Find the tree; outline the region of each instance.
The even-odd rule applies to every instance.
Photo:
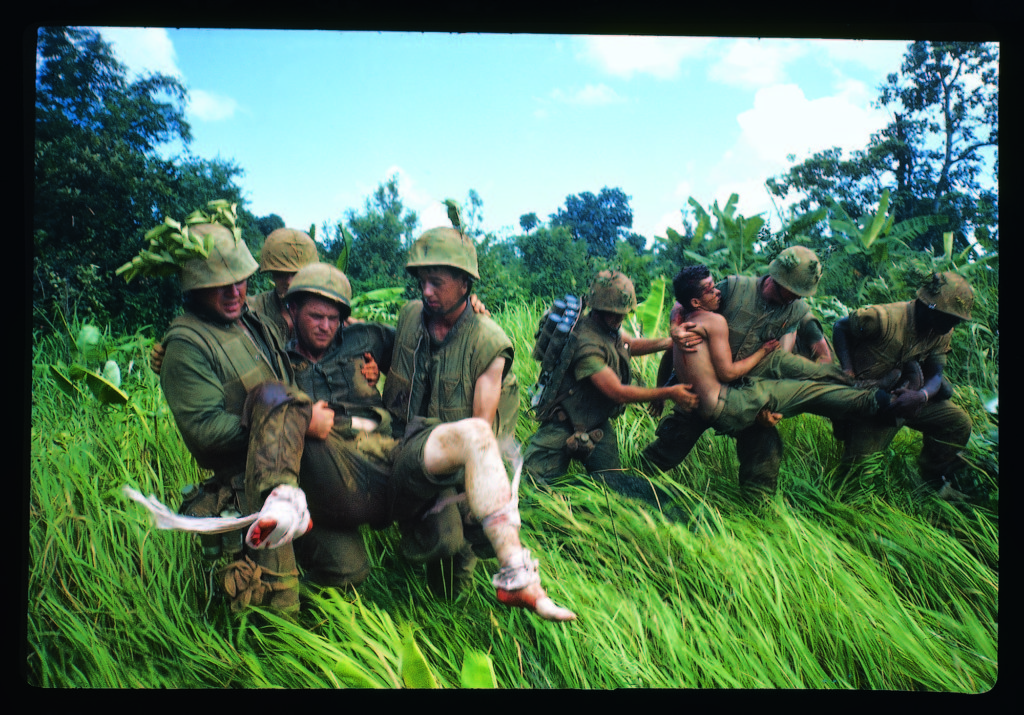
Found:
[[[620,188],[610,189],[604,186],[598,195],[588,192],[567,196],[565,206],[550,216],[550,224],[552,228],[562,226],[567,227],[574,239],[585,243],[589,254],[609,259],[615,255],[615,245],[618,240],[625,237],[625,230],[632,228],[633,214],[629,204],[630,198]]]
[[[530,234],[520,235],[515,238],[516,245],[522,256],[524,275],[532,295],[547,299],[559,297],[569,293],[579,296],[587,290],[593,271],[589,263],[585,243],[574,239],[568,228],[564,226],[539,228]]]
[[[941,253],[943,232],[953,230],[956,249],[966,248],[973,237],[986,252],[998,248],[998,205],[995,178],[998,174],[998,47],[987,43],[918,41],[909,45],[899,72],[889,75],[874,105],[891,110],[893,121],[872,137],[867,147],[844,160],[838,147],[820,152],[767,184],[774,196],[801,195],[800,207],[829,206],[833,197],[850,217],[869,214],[884,190],[889,189],[896,222],[927,216],[944,216],[946,225],[937,225],[908,243],[913,250],[928,248]]]
[[[287,227],[282,217],[273,213],[266,216],[257,218],[256,222],[263,239],[275,230]]]
[[[46,322],[61,324],[54,313],[111,324],[114,330],[131,332],[147,323],[162,329],[180,305],[177,283],[166,280],[125,282],[113,272],[142,248],[144,233],[168,216],[180,220],[212,199],[223,198],[242,206],[241,191],[233,182],[242,171],[231,163],[187,157],[174,161],[162,159],[157,150],[170,141],[191,142],[191,131],[184,114],[185,88],[174,78],[154,73],[129,82],[124,67],[94,29],[44,27],[39,29],[35,89],[33,229],[33,305],[35,316],[44,320],[36,327],[47,330]],[[251,215],[240,208],[240,220],[247,239],[252,237]]]
[[[406,283],[404,265],[407,250],[415,238],[414,233],[419,222],[416,212],[405,209],[399,194],[397,173],[378,186],[373,195],[365,201],[363,212],[357,213],[353,208],[346,211],[347,230],[341,222],[336,225],[334,235],[326,243],[326,256],[333,264],[343,249],[346,233],[350,235],[349,256],[346,273],[352,283],[354,294],[386,286],[398,286]]]
[[[519,216],[519,223],[524,233],[528,233],[539,225],[539,220],[537,214],[533,212]]]

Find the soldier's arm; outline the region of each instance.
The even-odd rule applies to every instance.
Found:
[[[726,320],[720,315],[716,313],[703,312],[700,323],[706,330],[710,357],[718,380],[723,383],[729,383],[744,376],[751,370],[767,355],[779,347],[779,341],[775,339],[767,341],[751,355],[739,361],[733,361],[728,339],[728,329]]]
[[[834,323],[833,328],[833,342],[842,370],[853,377],[854,371],[851,356],[852,340],[849,319],[844,317]]]
[[[668,387],[647,388],[635,385],[622,384],[618,374],[608,365],[589,377],[592,384],[604,395],[618,404],[649,402],[670,399],[689,410],[697,405],[697,397],[688,390],[692,386],[677,383]]]
[[[492,426],[496,415],[501,392],[501,386],[505,368],[506,358],[497,356],[490,364],[481,376],[477,379],[474,387],[473,406],[473,416],[484,419]]]

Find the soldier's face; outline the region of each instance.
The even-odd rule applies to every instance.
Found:
[[[424,305],[428,313],[439,314],[447,313],[466,298],[468,287],[467,282],[453,272],[443,268],[421,268],[417,271],[417,275]]]
[[[322,354],[333,341],[341,323],[341,312],[337,305],[330,301],[315,297],[309,297],[293,314],[296,337],[304,349],[313,355]]]
[[[283,299],[289,288],[295,273],[286,271],[272,271],[271,274],[274,284],[274,289],[279,299]]]
[[[195,294],[199,303],[216,316],[225,321],[231,321],[239,319],[246,305],[247,287],[247,280],[234,284],[211,288],[196,289]]]
[[[713,277],[709,276],[701,281],[701,293],[699,297],[694,299],[700,305],[695,305],[696,308],[712,312],[716,311],[720,306],[721,291],[717,289]]]

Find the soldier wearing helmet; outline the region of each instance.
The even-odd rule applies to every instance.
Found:
[[[425,231],[410,248],[405,269],[418,280],[423,299],[408,302],[399,314],[394,355],[384,388],[383,402],[391,414],[393,431],[403,439],[395,457],[394,472],[398,490],[394,511],[403,534],[402,551],[407,560],[427,565],[428,585],[436,594],[449,596],[469,583],[477,556],[496,556],[502,568],[493,581],[504,604],[528,608],[552,620],[570,620],[576,615],[555,605],[540,586],[537,565],[520,543],[518,509],[500,458],[491,467],[459,469],[459,453],[474,462],[493,454],[499,443],[512,440],[518,416],[519,386],[512,369],[514,352],[511,340],[489,316],[474,312],[470,300],[473,281],[480,278],[473,238],[454,228],[436,228]]]
[[[273,289],[255,296],[250,301],[249,307],[272,322],[279,331],[283,342],[291,338],[290,316],[284,305],[284,300],[290,284],[297,271],[309,264],[318,262],[319,258],[315,241],[306,233],[292,228],[280,228],[271,232],[266,238],[260,256],[259,273],[271,273],[274,284]]]
[[[922,433],[923,445],[918,460],[920,477],[943,498],[958,499],[963,496],[957,487],[956,476],[965,467],[960,453],[970,437],[972,423],[965,411],[948,399],[953,390],[943,375],[954,327],[970,319],[974,301],[973,290],[965,279],[953,272],[933,273],[917,291],[915,300],[863,307],[834,323],[833,338],[837,356],[844,371],[856,380],[885,382],[888,375],[897,375],[915,363],[921,371],[915,385],[895,390],[894,404],[905,416],[905,425]],[[886,449],[901,427],[868,422],[834,421],[836,437],[845,441],[841,475],[848,475],[866,456]]]
[[[649,388],[630,384],[630,357],[665,350],[672,345],[669,338],[655,339],[635,338],[622,334],[621,327],[624,319],[637,305],[633,282],[619,271],[600,271],[592,282],[585,300],[588,311],[573,330],[568,355],[563,351],[564,372],[558,385],[552,384],[555,399],[541,403],[537,418],[542,424],[531,438],[524,456],[524,469],[540,484],[549,484],[553,478],[564,475],[573,459],[579,461],[589,473],[619,482],[611,472],[621,469],[617,438],[611,420],[624,412],[626,404],[671,399],[682,409],[693,409],[697,398],[682,383],[666,387]],[[630,488],[623,482],[616,491],[626,491]]]
[[[802,298],[814,295],[822,275],[822,266],[814,252],[804,246],[793,246],[783,250],[771,263],[767,274],[760,277],[728,276],[713,287],[720,296],[718,311],[727,321],[729,349],[734,363],[750,357],[769,339],[780,340],[781,347],[759,362],[749,373],[753,377],[834,382],[840,379],[831,368],[832,354],[820,325]],[[782,443],[775,425],[758,423],[736,434],[740,484],[749,495],[775,491],[782,454]],[[698,415],[676,408],[660,421],[654,441],[644,449],[643,458],[650,467],[667,471],[681,464],[708,426]],[[677,344],[680,349],[689,349],[700,339],[680,334]],[[812,359],[792,353],[797,340],[810,348]],[[678,302],[672,311],[675,315],[682,307]],[[666,354],[663,362],[671,361],[671,354]],[[670,374],[669,366],[658,374]]]
[[[247,280],[258,268],[245,243],[222,224],[201,224],[190,227],[193,234],[215,237],[209,257],[191,259],[180,266],[185,312],[173,320],[163,340],[165,353],[160,374],[162,389],[186,445],[200,466],[213,471],[213,478],[204,486],[203,493],[224,494],[215,501],[233,504],[245,515],[258,512],[262,515],[246,536],[245,554],[228,566],[224,576],[233,586],[236,603],[262,604],[288,614],[298,610],[298,580],[292,540],[309,529],[309,516],[296,469],[279,468],[301,451],[305,439],[324,439],[333,421],[333,412],[323,403],[314,403],[292,385],[292,372],[276,332],[246,305]],[[198,516],[213,515],[189,511],[198,505],[185,505],[185,513]]]

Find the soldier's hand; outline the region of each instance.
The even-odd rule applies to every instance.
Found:
[[[692,384],[676,384],[669,387],[671,391],[670,395],[670,399],[681,407],[690,412],[697,407],[699,403],[699,399],[697,395],[691,392]]]
[[[767,408],[764,408],[757,414],[756,419],[757,423],[765,426],[772,427],[778,424],[783,419],[783,415],[780,413],[771,411]]]
[[[474,313],[481,314],[489,317],[491,315],[481,300],[477,296],[475,293],[470,296],[470,305]]]
[[[163,359],[166,351],[163,345],[157,342],[153,346],[150,355],[150,368],[154,373],[159,375]]]
[[[892,393],[894,398],[890,404],[890,409],[894,415],[898,417],[909,418],[915,417],[927,402],[927,394],[922,390],[913,390],[902,388],[896,390]]]
[[[326,400],[321,400],[313,404],[312,409],[312,415],[309,426],[306,432],[306,436],[311,438],[323,440],[326,439],[332,428],[334,423],[334,411],[328,406]]]
[[[379,380],[380,373],[378,365],[375,361],[371,353],[367,352],[363,355],[364,361],[364,365],[361,369],[362,374],[371,387],[376,387]]]
[[[696,323],[690,322],[685,322],[674,326],[670,330],[670,335],[675,346],[686,352],[696,352],[696,346],[703,342],[702,336],[692,331],[696,326]]]
[[[779,340],[774,338],[765,342],[762,347],[765,351],[765,355],[770,354],[779,348],[780,344]]]

